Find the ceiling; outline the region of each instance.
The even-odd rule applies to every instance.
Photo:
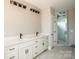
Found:
[[[44,9],[49,7],[58,8],[74,8],[75,6],[75,0],[23,0],[34,5],[41,9]]]

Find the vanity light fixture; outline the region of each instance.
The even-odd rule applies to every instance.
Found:
[[[27,6],[23,5],[23,8],[26,9],[26,7]]]
[[[14,1],[13,4],[17,6],[17,2]]]
[[[21,7],[22,7],[22,4],[18,3],[18,6]]]
[[[14,3],[13,2],[13,0],[10,0],[10,4]]]
[[[34,10],[30,8],[30,11]]]
[[[15,1],[16,0],[10,0],[10,4],[12,4],[16,6],[21,7],[24,9],[28,8],[27,7],[26,5],[20,3]],[[30,12],[31,11],[38,14],[41,12],[33,8],[30,8]]]
[[[34,12],[38,14],[41,12],[35,9],[31,8],[30,7],[30,11]]]
[[[38,10],[38,15],[40,13]]]
[[[37,11],[34,12],[37,13]]]
[[[26,5],[24,5],[20,3],[13,0],[10,0],[10,4],[12,4],[16,6],[21,7],[24,9],[26,9]]]

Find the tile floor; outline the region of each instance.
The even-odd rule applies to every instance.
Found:
[[[41,54],[37,57],[34,59],[75,59],[75,49],[71,47],[56,47],[54,48],[50,51],[48,51],[48,50]]]

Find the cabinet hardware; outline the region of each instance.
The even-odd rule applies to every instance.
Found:
[[[35,46],[36,49],[38,46]]]
[[[10,48],[12,49],[8,49],[11,51],[15,49],[16,48]]]
[[[25,53],[26,55],[29,51],[27,48],[25,51]]]
[[[43,41],[42,45],[44,46],[45,45]]]
[[[37,43],[39,41],[34,41]]]
[[[16,57],[14,56],[13,56],[8,59],[12,59]]]
[[[55,34],[50,34],[53,35]]]

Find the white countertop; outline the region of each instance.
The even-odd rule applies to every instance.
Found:
[[[46,35],[38,34],[40,35],[36,36],[33,34],[29,35],[23,35],[21,40],[19,37],[19,36],[7,37],[5,37],[4,42],[4,46],[8,46],[18,44],[25,42],[26,42],[38,39],[39,38],[43,38],[48,36]]]

